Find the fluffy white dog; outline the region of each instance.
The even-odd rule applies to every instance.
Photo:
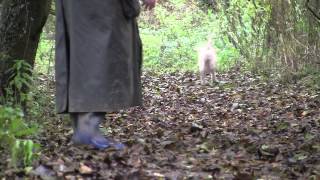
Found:
[[[212,45],[212,40],[210,36],[209,36],[206,44],[198,48],[198,62],[200,74],[201,84],[204,85],[205,83],[205,76],[208,74],[210,74],[212,83],[216,81],[216,74],[215,76],[216,71],[217,57],[215,48]]]

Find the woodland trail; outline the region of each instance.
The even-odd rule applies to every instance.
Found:
[[[48,179],[151,179],[236,179],[240,180],[261,179],[271,180],[296,179],[320,179],[320,100],[319,90],[313,90],[300,84],[284,85],[275,81],[265,81],[262,77],[258,77],[248,74],[239,75],[236,71],[217,75],[221,83],[211,86],[200,86],[197,74],[187,73],[174,73],[157,76],[151,73],[145,73],[143,77],[144,93],[144,107],[134,108],[124,111],[108,114],[103,130],[112,137],[125,143],[128,147],[125,151],[117,152],[111,149],[101,151],[84,148],[74,147],[69,143],[72,131],[65,117],[50,117],[40,137],[36,139],[42,146],[42,152],[39,160],[35,165],[35,172],[28,175],[7,171],[7,178],[24,177]]]

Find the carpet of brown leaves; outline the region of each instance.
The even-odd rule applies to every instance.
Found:
[[[236,71],[218,75],[219,83],[212,85],[201,86],[196,74],[188,73],[176,73],[160,75],[145,73],[143,77],[144,91],[144,106],[107,114],[107,120],[102,129],[109,136],[125,143],[128,147],[125,151],[117,152],[111,149],[98,151],[84,147],[74,147],[70,142],[72,131],[66,118],[58,116],[50,117],[41,135],[37,140],[42,144],[42,152],[39,161],[35,164],[33,172],[27,175],[10,172],[6,173],[8,178],[23,177],[49,179],[150,179],[236,179],[240,180],[261,179],[271,180],[284,179],[320,179],[320,98],[319,91],[309,89],[300,84],[288,85],[283,85],[274,81],[264,81],[261,77],[248,74],[239,75]]]

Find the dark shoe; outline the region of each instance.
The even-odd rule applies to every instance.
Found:
[[[72,141],[76,144],[80,144],[89,145],[99,149],[104,149],[112,147],[118,150],[122,150],[125,146],[123,144],[114,142],[105,138],[102,134],[99,129],[99,124],[104,120],[105,114],[106,113],[73,113],[75,114],[70,114],[70,116],[73,122],[74,132],[72,139]]]

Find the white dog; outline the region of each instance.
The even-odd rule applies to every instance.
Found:
[[[204,85],[205,83],[205,76],[208,74],[212,75],[211,76],[211,81],[214,82],[216,81],[216,77],[215,73],[216,71],[217,57],[215,48],[212,46],[212,42],[211,37],[208,37],[208,41],[207,41],[206,45],[202,46],[203,47],[198,48],[198,62],[200,73],[201,84]]]

